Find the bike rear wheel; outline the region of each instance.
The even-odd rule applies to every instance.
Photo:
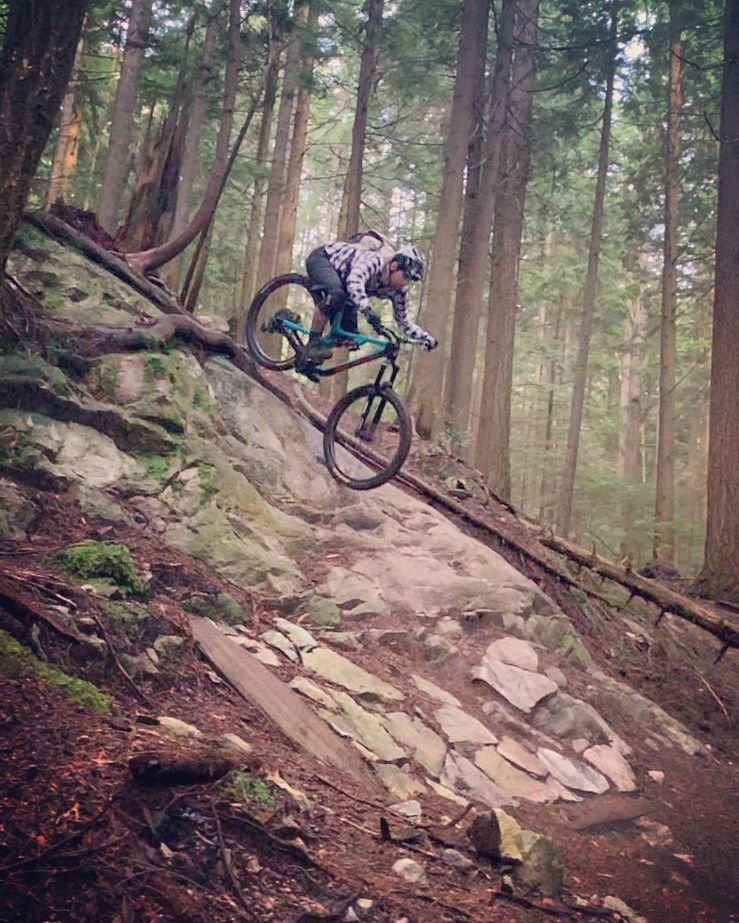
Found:
[[[294,367],[297,350],[307,345],[308,335],[299,331],[291,331],[287,334],[279,322],[282,317],[300,324],[305,330],[310,328],[315,303],[309,288],[310,282],[307,276],[296,273],[287,273],[274,278],[264,285],[255,296],[247,312],[246,325],[246,339],[249,352],[258,364],[269,369],[281,371]]]
[[[338,401],[329,414],[323,439],[324,457],[330,472],[337,481],[355,490],[365,490],[379,486],[395,476],[408,456],[412,437],[412,423],[407,410],[400,397],[388,386],[371,383],[352,389]]]

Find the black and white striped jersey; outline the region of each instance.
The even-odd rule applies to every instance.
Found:
[[[388,258],[384,248],[373,250],[349,242],[337,241],[324,245],[324,252],[337,272],[349,296],[362,314],[366,315],[371,308],[370,298],[375,297],[391,300],[395,322],[402,333],[410,339],[416,340],[431,348],[437,341],[410,317],[408,305],[408,286],[393,291],[382,281],[382,270],[392,260],[392,255]]]

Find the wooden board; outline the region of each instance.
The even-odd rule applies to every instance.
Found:
[[[214,623],[205,618],[193,617],[190,623],[191,633],[206,657],[213,665],[238,691],[244,698],[258,706],[286,735],[312,755],[360,781],[366,786],[365,796],[378,793],[379,784],[369,771],[358,752],[319,718],[306,702],[254,656],[229,640]]]

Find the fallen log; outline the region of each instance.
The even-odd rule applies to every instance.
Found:
[[[722,654],[728,647],[739,648],[739,629],[704,605],[674,591],[662,584],[641,576],[628,568],[609,561],[592,552],[554,535],[542,535],[538,538],[542,544],[582,566],[625,587],[634,596],[638,596],[660,607],[660,619],[664,613],[672,613],[694,624],[717,637],[723,644]]]
[[[172,786],[214,783],[241,765],[240,760],[234,755],[225,755],[222,750],[206,750],[198,753],[186,752],[179,753],[150,751],[139,753],[130,758],[128,766],[133,779],[138,785],[168,787]]]

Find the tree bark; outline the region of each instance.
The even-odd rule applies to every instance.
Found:
[[[134,269],[142,274],[160,267],[182,252],[211,221],[221,195],[223,180],[227,173],[229,160],[230,138],[233,122],[235,102],[238,85],[238,71],[240,40],[240,0],[229,0],[229,26],[228,47],[224,83],[224,101],[210,177],[203,198],[196,214],[188,225],[175,237],[161,246],[127,255],[127,260]]]
[[[257,276],[257,286],[260,287],[276,274],[277,257],[282,209],[286,187],[288,163],[290,155],[291,132],[301,64],[300,24],[305,22],[308,10],[307,0],[297,6],[287,49],[273,148],[272,161],[269,174],[263,230]]]
[[[123,251],[138,251],[160,245],[170,238],[178,194],[179,179],[189,115],[190,88],[188,70],[189,52],[195,21],[191,18],[186,30],[186,40],[177,81],[168,110],[157,129],[141,145],[131,199],[123,226],[116,234],[116,246]]]
[[[296,228],[303,161],[305,156],[310,112],[311,92],[315,62],[316,31],[318,16],[317,5],[309,0],[306,10],[306,20],[300,47],[300,68],[289,154],[286,171],[284,195],[281,208],[274,268],[275,275],[292,271],[292,254]]]
[[[89,0],[70,0],[62,5],[56,0],[10,0],[5,6],[6,14],[0,63],[0,208],[0,274],[4,273],[13,238],[21,219],[24,206],[38,165],[69,80],[87,6]]]
[[[676,23],[679,12],[674,0],[670,4],[670,34],[665,176],[664,234],[660,336],[659,417],[657,448],[654,537],[652,553],[655,560],[673,564],[675,549],[674,508],[676,430],[677,328],[676,322],[677,300],[678,212],[680,194],[679,177],[681,99],[681,72],[682,44],[680,30]]]
[[[467,151],[474,120],[474,102],[479,84],[480,47],[486,46],[489,0],[462,0],[461,19],[457,72],[455,80],[437,220],[434,237],[427,290],[427,300],[423,320],[424,326],[440,340],[441,346],[415,365],[411,396],[417,430],[420,436],[427,438],[437,433],[441,424],[441,406],[445,368],[445,339],[455,276],[458,232],[462,208]]]
[[[366,0],[364,9],[367,17],[357,88],[357,96],[352,133],[350,158],[344,183],[341,207],[338,224],[338,239],[345,239],[358,232],[359,228],[363,173],[363,164],[369,108],[374,91],[375,77],[382,36],[382,24],[384,5],[384,0]]]
[[[647,320],[645,304],[645,291],[639,290],[625,323],[625,344],[621,360],[620,421],[618,436],[618,474],[624,485],[625,492],[622,508],[622,521],[623,525],[620,552],[622,558],[634,561],[639,559],[640,538],[642,530],[634,528],[638,518],[638,506],[635,492],[642,481],[643,459],[641,440],[644,419],[642,378],[643,370],[643,355]]]
[[[261,119],[255,159],[256,173],[247,223],[246,241],[241,269],[241,284],[240,303],[236,321],[236,341],[242,345],[245,341],[246,312],[257,290],[256,279],[260,232],[267,184],[266,167],[270,135],[276,99],[279,70],[279,53],[275,47],[271,54],[265,81],[264,101],[261,110]]]
[[[529,177],[531,150],[529,128],[535,67],[533,50],[536,44],[538,17],[538,0],[518,0],[518,21],[516,25],[516,48],[511,75],[510,105],[504,137],[505,178],[496,199],[488,317],[480,421],[475,444],[475,464],[485,474],[496,493],[508,500],[511,492],[510,461],[510,425],[515,323],[518,294],[518,276],[526,190]]]
[[[82,124],[82,114],[77,104],[77,92],[76,81],[73,75],[63,101],[55,151],[45,199],[45,206],[48,210],[57,200],[70,201],[70,181],[78,160],[80,135]],[[77,56],[81,57],[83,42],[79,42]]]
[[[489,262],[491,229],[497,189],[500,183],[501,154],[511,78],[514,27],[519,6],[518,0],[503,0],[497,35],[497,50],[489,93],[488,111],[484,127],[485,135],[480,181],[475,194],[466,196],[458,269],[449,365],[453,373],[446,376],[444,399],[446,423],[459,440],[458,450],[468,457],[473,453],[475,437],[469,430],[473,379],[476,364],[486,271]],[[473,165],[468,163],[468,177]],[[515,130],[509,122],[508,131]],[[468,183],[468,187],[475,188],[475,184]]]
[[[587,379],[588,359],[598,277],[598,267],[601,245],[606,184],[609,156],[617,46],[620,0],[611,0],[610,40],[612,51],[606,76],[605,99],[600,142],[599,158],[587,269],[582,299],[582,310],[574,377],[566,448],[557,518],[557,530],[566,536],[569,532],[572,512],[574,486]]]
[[[739,602],[739,482],[737,461],[739,457],[739,415],[736,410],[739,391],[739,302],[739,216],[739,0],[726,0],[718,193],[718,205],[711,380],[707,493],[707,524],[704,561],[699,583],[703,591],[715,598],[723,597]]]
[[[115,237],[118,213],[124,186],[136,104],[136,85],[140,66],[145,50],[152,9],[152,0],[133,0],[128,27],[128,32],[116,94],[109,136],[110,136],[98,210],[98,221],[106,232]]]

